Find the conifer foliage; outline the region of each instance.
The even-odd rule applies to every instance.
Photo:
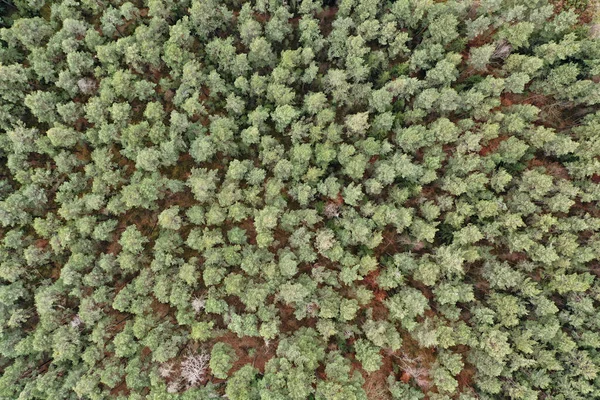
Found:
[[[212,399],[250,400],[509,399],[592,399],[600,396],[600,44],[587,1],[509,0],[253,0],[47,0],[14,0],[0,4],[0,399]]]

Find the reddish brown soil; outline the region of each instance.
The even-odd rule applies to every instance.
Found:
[[[237,359],[230,371],[230,375],[245,365],[251,365],[256,368],[262,373],[264,373],[266,363],[275,356],[275,352],[277,348],[277,342],[271,342],[267,345],[261,337],[250,337],[246,336],[241,338],[230,332],[211,341],[211,345],[215,343],[225,343],[231,346],[235,351]],[[213,382],[225,381],[214,378]]]
[[[534,158],[528,162],[528,166],[531,168],[540,167],[540,166],[545,168],[547,173],[557,178],[563,179],[570,180],[570,176],[567,169],[564,166],[557,162],[552,162],[544,159]]]
[[[496,138],[489,140],[487,145],[482,147],[479,153],[482,156],[486,156],[491,153],[495,152],[503,141],[507,140],[509,138],[507,135],[503,135]]]

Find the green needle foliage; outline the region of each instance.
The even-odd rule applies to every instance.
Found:
[[[249,0],[19,0],[0,4],[0,399],[208,399],[226,397],[233,400],[534,399],[600,399],[600,40],[589,19],[592,2],[533,0]]]

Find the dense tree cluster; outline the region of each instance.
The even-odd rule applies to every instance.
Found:
[[[4,2],[0,30],[0,399],[207,399],[225,396],[230,400],[491,399],[590,399],[600,397],[600,43],[582,12],[584,1],[552,3],[547,0],[260,0],[252,1],[224,0],[22,0]]]

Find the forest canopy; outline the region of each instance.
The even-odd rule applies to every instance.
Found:
[[[180,0],[1,0],[0,5],[0,399],[102,399],[359,400],[600,399],[600,30],[593,0],[499,0]]]

